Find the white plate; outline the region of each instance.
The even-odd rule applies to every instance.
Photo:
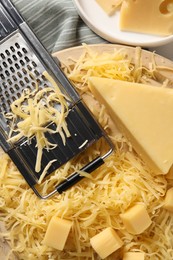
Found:
[[[163,37],[138,33],[123,32],[119,30],[118,23],[119,25],[119,19],[120,13],[119,11],[114,14],[115,15],[109,16],[108,16],[96,2],[95,0],[73,0],[74,4],[76,7],[77,11],[80,16],[89,27],[97,34],[110,42],[114,43],[118,43],[136,46],[149,47],[161,46],[170,42],[173,41],[173,35]]]

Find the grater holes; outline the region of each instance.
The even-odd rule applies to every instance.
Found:
[[[10,92],[13,94],[14,94],[14,90],[11,86],[10,88]]]
[[[9,50],[5,50],[5,53],[8,55],[6,56],[10,56],[10,54]]]
[[[2,84],[5,90],[7,87],[7,86],[5,82],[2,83]]]
[[[27,52],[26,48],[22,48],[23,53],[25,53],[26,55]]]
[[[33,67],[37,67],[37,65],[33,60],[32,63]]]
[[[12,85],[12,81],[9,79],[7,79],[8,84],[11,85]]]
[[[16,70],[12,67],[10,67],[10,70],[13,74],[15,71]]]
[[[20,69],[20,67],[18,63],[15,63],[15,65],[16,69]]]
[[[2,52],[0,55],[2,59],[5,59],[5,56]]]
[[[11,51],[14,52],[15,52],[15,48],[12,46],[10,46]]]
[[[5,91],[4,94],[5,94],[8,99],[9,97],[10,96],[8,91]]]
[[[7,70],[5,70],[6,77],[7,75],[9,78],[10,74],[8,70]]]
[[[12,61],[9,57],[7,60],[10,65],[12,64]]]
[[[28,83],[30,82],[28,78],[26,77],[24,77],[25,82]]]
[[[9,67],[8,66],[6,62],[5,61],[2,63],[5,68]]]
[[[23,75],[24,73],[26,76],[27,72],[25,68],[24,68],[22,68]]]
[[[19,82],[22,87],[26,86],[25,85],[23,81],[21,79]]]
[[[41,74],[37,71],[39,70],[34,70],[35,75],[38,76]]]
[[[19,57],[22,57],[23,56],[21,52],[19,50],[17,53]]]
[[[17,62],[17,56],[15,54],[13,55],[12,56],[15,62],[16,60]]]
[[[1,72],[0,77],[2,80],[5,80],[5,78],[3,74]]]
[[[20,49],[20,47],[19,43],[16,42],[15,45],[17,49]]]
[[[1,65],[0,67],[0,71],[2,71],[3,70]]]
[[[16,81],[17,81],[17,79],[15,75],[12,75],[13,80]]]
[[[27,65],[27,69],[30,71],[32,71],[32,67],[29,65]]]
[[[28,56],[25,56],[24,58],[26,62],[30,62],[30,58],[29,60]]]
[[[26,65],[24,64],[26,63],[22,60],[19,61],[22,66]]]
[[[22,78],[22,74],[19,72],[17,72],[18,77],[21,78]]]
[[[15,84],[14,86],[16,90],[19,90],[19,88],[18,84]],[[19,97],[20,97],[20,96],[19,95]]]

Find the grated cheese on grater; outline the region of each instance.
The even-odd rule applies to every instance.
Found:
[[[25,90],[20,97],[11,104],[11,112],[6,114],[6,117],[13,121],[11,128],[8,141],[14,143],[18,141],[23,137],[27,138],[28,142],[35,136],[36,140],[37,150],[37,155],[35,167],[35,171],[39,172],[41,168],[41,164],[43,149],[53,149],[55,146],[55,144],[49,142],[46,137],[46,133],[52,133],[59,132],[65,145],[66,137],[70,136],[65,119],[68,113],[68,106],[66,97],[62,93],[56,83],[50,75],[46,71],[42,74],[50,84],[51,82],[51,86],[47,86],[40,90],[37,81],[36,86],[34,90],[32,91],[28,89]],[[56,126],[56,130],[52,130],[49,126],[53,122]]]

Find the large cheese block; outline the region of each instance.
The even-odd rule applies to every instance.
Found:
[[[172,0],[136,0],[137,1],[131,0],[124,0],[121,7],[120,20],[120,29],[129,31],[147,33],[162,35],[168,35],[173,34],[173,4]]]
[[[173,89],[153,86],[143,84],[133,83],[117,80],[95,77],[91,77],[89,80],[89,85],[93,94],[105,104],[110,115],[115,123],[131,142],[134,148],[138,153],[155,172],[166,174],[169,170],[173,162]]]

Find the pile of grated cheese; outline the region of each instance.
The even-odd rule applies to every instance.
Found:
[[[73,61],[73,66],[65,66],[65,73],[73,82],[88,104],[103,127],[107,132],[115,145],[115,152],[106,160],[104,165],[91,174],[92,178],[87,178],[74,186],[62,194],[45,201],[38,199],[28,186],[6,154],[0,155],[0,221],[4,221],[7,231],[0,234],[0,236],[4,238],[10,243],[11,249],[7,258],[10,258],[12,252],[16,254],[20,260],[24,259],[31,260],[36,259],[45,260],[50,259],[63,260],[95,260],[99,259],[97,255],[91,247],[90,242],[90,238],[106,228],[111,227],[115,229],[125,244],[120,251],[116,252],[107,258],[109,260],[117,259],[122,259],[123,252],[130,251],[142,251],[146,253],[146,259],[161,260],[165,259],[169,260],[173,259],[173,216],[169,212],[162,208],[165,194],[169,184],[164,176],[154,174],[137,155],[124,137],[116,130],[107,113],[104,107],[97,102],[88,90],[87,81],[89,76],[93,76],[110,77],[125,80],[134,81],[142,81],[148,78],[153,78],[153,72],[156,68],[155,64],[149,69],[143,68],[139,61],[139,66],[133,65],[124,50],[116,50],[112,53],[97,53],[85,45],[84,52],[79,59]],[[136,203],[145,203],[148,212],[152,220],[152,225],[142,234],[134,236],[128,233],[125,229],[120,216],[129,206],[133,206]],[[59,251],[42,244],[50,219],[54,216],[56,216],[73,221],[73,226],[63,251]],[[56,172],[61,176],[66,176],[70,169],[80,168],[80,161],[72,160]],[[98,143],[96,149],[86,155],[90,160],[103,148],[102,143]],[[47,184],[48,190],[57,177],[55,173]],[[140,52],[137,48],[138,58]]]

